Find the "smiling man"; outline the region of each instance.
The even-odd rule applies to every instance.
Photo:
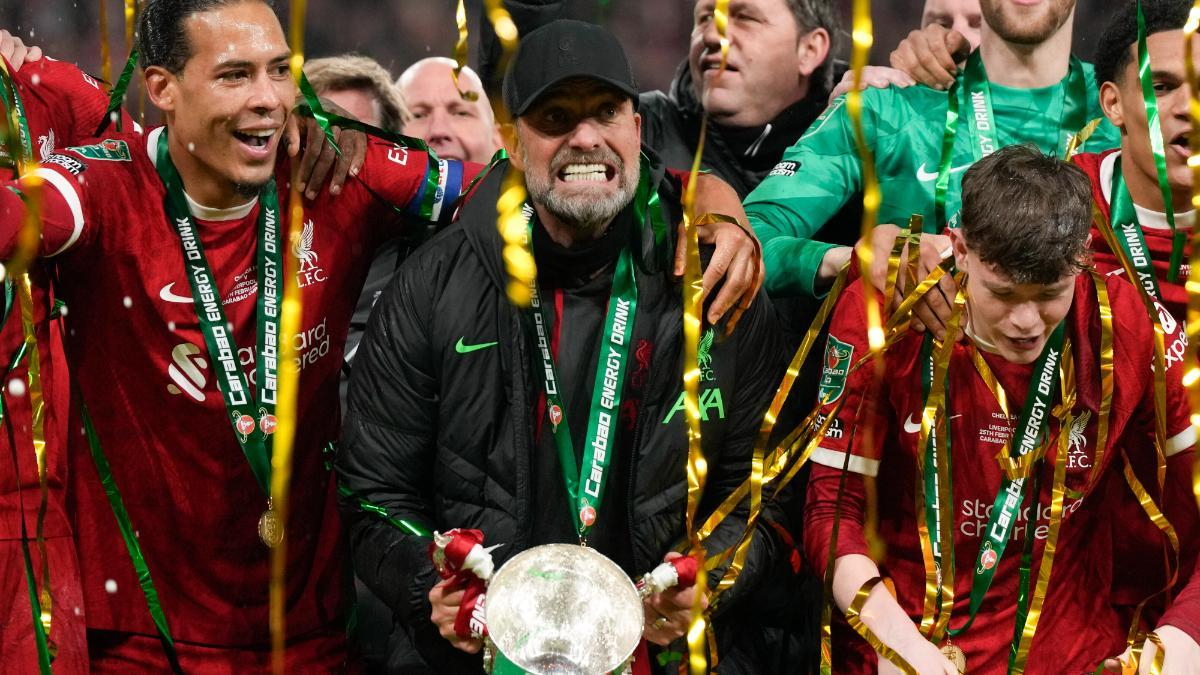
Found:
[[[687,438],[680,401],[682,371],[681,290],[670,269],[684,178],[642,152],[636,90],[623,50],[612,34],[595,25],[565,20],[550,23],[524,36],[504,84],[504,98],[516,122],[505,131],[510,158],[492,166],[459,214],[458,222],[408,259],[377,308],[357,358],[338,473],[352,491],[386,508],[390,516],[443,532],[459,526],[480,529],[498,564],[533,545],[585,542],[635,577],[654,567],[684,538]],[[345,506],[358,573],[393,609],[406,639],[397,641],[390,661],[447,672],[478,672],[480,641],[464,629],[474,606],[461,589],[439,581],[427,554],[429,543],[362,512],[348,499]],[[716,504],[747,476],[754,436],[784,363],[769,305],[753,302],[733,335],[715,340],[718,327],[707,326],[701,404],[709,476],[704,505]],[[526,216],[537,266],[536,303],[530,310],[509,305],[502,243],[495,227],[495,204],[509,171],[522,169],[528,193]],[[689,613],[690,591],[670,591],[645,600],[645,634],[653,652],[684,635]],[[735,607],[779,553],[777,535],[760,523],[743,572],[721,607]],[[746,525],[739,509],[719,527],[707,545],[714,551],[727,547]]]
[[[845,611],[861,588],[869,593],[860,610],[864,625],[920,673],[1088,673],[1125,647],[1126,628],[1110,600],[1113,569],[1142,562],[1114,555],[1113,537],[1124,535],[1126,511],[1114,505],[1107,485],[1122,483],[1123,456],[1136,465],[1155,461],[1155,377],[1151,367],[1154,329],[1133,286],[1121,278],[1088,273],[1087,239],[1092,209],[1089,183],[1081,170],[1025,146],[1009,146],[975,163],[963,179],[961,227],[950,232],[957,269],[966,275],[961,341],[953,334],[945,381],[929,378],[921,333],[907,332],[884,355],[887,378],[877,384],[870,366],[846,373],[868,351],[863,293],[880,296],[857,280],[838,303],[830,326],[822,406],[840,425],[838,436],[827,434],[814,454],[804,537],[810,562],[821,566],[834,554],[833,599]],[[1197,548],[1197,512],[1190,481],[1195,439],[1179,369],[1167,372],[1165,406],[1167,485],[1155,498],[1175,527],[1187,561]],[[896,673],[898,669],[877,656],[844,625],[834,634],[835,673]],[[953,571],[941,595],[953,592],[946,632],[920,630],[928,601],[926,579],[934,568]],[[1113,390],[1105,437],[1098,431],[1103,408],[1100,319],[1106,303],[1112,309]],[[878,533],[887,556],[878,563],[869,556],[864,528],[868,478],[878,477]],[[946,386],[945,407],[937,413],[936,434],[946,434],[935,446],[923,445],[925,393]],[[1044,594],[1039,613],[1017,611],[1035,592],[1021,570],[1024,547]],[[1031,623],[1037,628],[1014,668],[1009,659]],[[1186,656],[1172,673],[1191,673]],[[880,575],[889,576],[894,595],[880,582]],[[833,534],[835,514],[841,511],[840,532]],[[1166,337],[1172,340],[1181,328],[1176,323]],[[955,666],[946,655],[966,658]]]
[[[149,574],[172,636],[178,667],[187,672],[260,672],[268,669],[268,556],[279,530],[265,489],[275,416],[275,381],[281,339],[292,340],[301,369],[292,504],[285,530],[289,544],[287,620],[290,670],[342,671],[347,664],[345,621],[349,595],[332,475],[324,467],[323,447],[338,435],[337,379],[348,320],[374,246],[410,219],[432,218],[456,196],[473,170],[389,143],[371,141],[363,168],[334,199],[322,188],[316,201],[305,201],[299,241],[291,245],[300,267],[286,270],[299,284],[305,308],[298,335],[277,338],[284,269],[286,204],[292,162],[278,150],[297,91],[289,73],[290,50],[271,6],[257,0],[152,0],[143,7],[138,33],[145,89],[168,123],[143,135],[117,134],[101,142],[60,149],[41,163],[44,227],[39,253],[56,258],[59,296],[71,303],[65,350],[135,536],[124,540],[83,436],[72,433],[69,454],[92,672],[166,671],[170,665],[138,580]],[[0,256],[12,256],[25,207],[11,190],[0,190]],[[140,548],[148,573],[131,565],[131,552]],[[29,180],[8,184],[28,189]]]

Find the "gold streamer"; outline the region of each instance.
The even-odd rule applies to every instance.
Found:
[[[925,468],[923,457],[931,434],[935,433],[936,470],[938,481],[939,514],[950,502],[949,465],[947,437],[949,433],[949,424],[945,414],[947,376],[955,342],[957,341],[966,300],[964,276],[957,279],[959,288],[948,324],[946,336],[933,355],[932,385],[922,413],[921,427],[917,437],[917,486],[914,491],[918,530],[926,572],[926,590],[920,627],[921,633],[936,643],[940,642],[948,625],[954,597],[953,510],[948,518],[939,517],[939,537],[942,548],[940,555],[943,567],[939,569],[936,562],[925,511],[926,497],[924,486]]]
[[[854,75],[853,85],[847,95],[846,104],[862,166],[863,204],[863,216],[857,253],[863,278],[869,276],[874,257],[869,240],[870,234],[876,223],[881,196],[872,153],[867,145],[862,123],[862,95],[860,90],[864,69],[868,61],[870,49],[873,43],[873,26],[871,16],[870,0],[853,0],[853,48],[851,64]],[[868,300],[865,304],[868,332],[869,349],[878,364],[877,369],[882,366],[881,350],[885,340],[878,306]]]
[[[1087,124],[1076,134],[1070,139],[1066,148],[1065,156],[1065,160],[1069,161],[1089,139],[1099,127],[1104,118],[1095,118]]]
[[[27,377],[31,414],[31,432],[37,467],[40,498],[36,522],[36,541],[42,564],[42,583],[39,595],[41,622],[49,643],[51,639],[52,615],[52,597],[50,591],[50,570],[44,535],[44,525],[48,502],[48,485],[44,420],[44,402],[40,366],[40,358],[33,318],[33,304],[30,279],[28,273],[22,273],[15,283],[23,333],[27,351]],[[36,208],[31,200],[29,207]],[[55,648],[50,644],[53,655]]]
[[[98,14],[99,22],[101,62],[101,76],[103,81],[107,83],[112,83],[112,69],[110,43],[108,31],[108,21],[106,5],[106,0],[98,0]]]
[[[1100,479],[1099,469],[1103,465],[1114,393],[1115,379],[1113,337],[1113,316],[1111,304],[1104,278],[1093,267],[1090,271],[1096,291],[1099,310],[1101,334],[1100,364],[1101,386],[1101,400],[1098,412],[1096,439],[1096,453],[1092,475],[1086,485],[1085,491],[1090,490]],[[1071,494],[1072,498],[1078,499],[1083,496]]]
[[[1191,409],[1191,422],[1193,426],[1200,426],[1200,277],[1200,228],[1193,228],[1190,238],[1189,267],[1190,271],[1185,286],[1188,300],[1187,319],[1185,323],[1188,342],[1184,363],[1188,369],[1183,378]],[[1194,58],[1194,40],[1200,25],[1200,0],[1196,0],[1190,12],[1184,30],[1184,39],[1186,78],[1190,86],[1190,117],[1193,128],[1200,128],[1200,81],[1197,77]],[[1193,134],[1189,137],[1190,153],[1188,163],[1192,176],[1192,208],[1200,208],[1200,134]],[[1200,504],[1200,462],[1194,462],[1192,479],[1194,496]]]
[[[787,476],[775,488],[772,499],[783,489],[807,459],[808,454],[803,454],[793,466],[791,461],[792,453],[807,442],[813,421],[826,403],[821,401],[813,408],[806,417],[764,460],[763,485],[771,484],[785,468],[791,466]],[[910,309],[934,287],[946,270],[939,266],[903,300],[890,322],[883,350],[884,352],[907,334]],[[806,333],[800,348],[789,367],[790,372],[806,359],[808,352],[833,308],[847,281],[848,265],[843,267],[830,292]],[[724,518],[728,516],[747,495],[750,488],[750,480],[738,486],[710,516],[697,532],[702,541],[707,539]],[[854,363],[848,370],[847,378],[872,360],[872,355],[867,354]],[[919,246],[920,232],[910,242],[910,247]],[[915,256],[911,256],[909,265],[915,270]],[[830,416],[830,420],[838,414],[836,409]],[[817,436],[823,435],[825,427],[822,427]],[[915,280],[915,271],[910,270],[912,276]]]
[[[527,220],[521,213],[527,197],[523,173],[510,164],[509,173],[505,178],[497,204],[498,217],[497,227],[504,242],[503,256],[509,278],[507,293],[510,303],[519,308],[529,307],[532,298],[530,290],[536,278],[536,265],[527,238]],[[502,47],[502,57],[497,69],[503,73],[516,50],[518,39],[518,29],[500,0],[485,0],[486,15]],[[515,145],[516,139],[515,123],[499,96],[491,101],[497,122],[510,133]],[[459,26],[465,30],[465,22]]]
[[[126,50],[130,52],[135,48],[134,40],[135,36],[136,19],[139,11],[139,4],[137,0],[124,0],[125,37]],[[145,106],[146,100],[144,88],[139,85],[140,94],[139,96],[138,121],[143,127],[145,124]]]
[[[860,617],[863,607],[867,601],[872,590],[883,581],[880,576],[876,576],[864,583],[856,593],[855,599],[845,613],[848,623],[876,652],[879,656],[890,662],[906,675],[919,675],[917,671],[894,651],[880,640],[863,622]]]
[[[13,104],[8,107],[8,114],[4,119],[5,135],[10,137],[15,133],[20,143],[8,143],[13,149],[15,173],[21,180],[21,190],[28,201],[22,226],[18,234],[17,245],[13,255],[6,263],[6,270],[12,279],[19,279],[37,254],[41,236],[41,192],[43,181],[37,174],[38,162],[32,151],[32,139],[26,137],[27,128],[22,125],[16,104],[19,95],[6,64],[0,58],[0,68],[9,99]]]
[[[724,72],[727,65],[727,60],[730,43],[727,32],[729,0],[716,0],[714,7],[713,19],[719,38],[721,53],[721,59],[719,72]]]
[[[1060,422],[1052,489],[1051,510],[1046,538],[1029,609],[1012,666],[1012,673],[1023,673],[1031,644],[1037,628],[1053,565],[1062,518],[1065,493],[1065,478],[1066,460],[1069,453],[1070,428],[1073,420],[1071,412],[1075,402],[1075,378],[1072,348],[1069,338],[1064,345],[1060,369],[1060,382],[1062,403],[1059,408]],[[1039,496],[1034,495],[1035,505]]]
[[[707,465],[703,453],[700,428],[698,347],[701,330],[701,314],[703,307],[703,287],[694,211],[696,183],[707,125],[707,119],[702,123],[700,141],[683,199],[686,258],[683,284],[684,394],[688,439],[686,530],[689,534],[691,554],[703,556],[704,551],[694,523],[707,476]],[[707,594],[707,575],[699,574],[696,581],[696,598],[692,611],[692,620],[688,630],[689,664],[691,672],[696,675],[707,672],[704,644],[705,640],[703,602]]]
[[[1165,483],[1167,461],[1165,451],[1167,446],[1166,417],[1166,384],[1165,337],[1154,299],[1141,284],[1134,284],[1154,329],[1153,373],[1154,377],[1153,388],[1155,407],[1155,444],[1157,465],[1156,476],[1160,495]],[[1129,279],[1137,279],[1136,273],[1124,249],[1117,244],[1116,236],[1108,219],[1103,217],[1095,205],[1093,213],[1097,228],[1111,250],[1116,255]],[[1193,482],[1194,491],[1200,489],[1200,485],[1196,485],[1196,470],[1194,467]],[[1191,366],[1196,367],[1196,361],[1188,361]],[[1184,376],[1185,383],[1190,377]],[[1189,399],[1193,396],[1189,389]],[[1195,414],[1193,414],[1193,424],[1195,424]]]
[[[456,12],[456,21],[458,33],[458,38],[454,50],[456,66],[452,71],[452,78],[456,89],[462,99],[471,102],[478,100],[477,92],[470,91],[463,91],[459,84],[459,76],[467,64],[468,52],[468,37],[467,16],[463,0],[458,0]]]
[[[3,120],[5,136],[16,135],[17,143],[6,143],[13,151],[15,174],[21,178],[21,191],[26,203],[25,213],[15,252],[7,265],[7,273],[13,278],[19,305],[23,335],[28,354],[27,377],[31,411],[31,433],[35,456],[39,487],[39,506],[37,511],[35,540],[42,563],[42,581],[39,597],[41,612],[40,618],[52,656],[56,650],[51,638],[52,616],[52,597],[50,591],[50,568],[45,546],[44,524],[48,503],[48,484],[44,424],[44,403],[40,367],[40,358],[33,318],[33,304],[30,279],[27,272],[29,264],[37,253],[41,235],[42,192],[43,180],[37,173],[38,163],[32,152],[32,139],[26,137],[26,129],[21,122],[17,103],[19,95],[6,64],[0,58],[0,67],[9,99],[8,114]]]
[[[698,223],[695,212],[695,192],[707,134],[708,120],[706,115],[702,122],[687,185],[682,199],[685,246],[686,251],[682,290],[683,302],[684,371],[683,376],[684,404],[688,438],[686,526],[690,542],[690,554],[704,559],[705,552],[696,527],[695,519],[707,476],[707,464],[703,454],[700,425],[698,348],[702,324],[703,298],[703,284],[696,227]],[[689,671],[694,675],[702,675],[708,671],[705,644],[707,620],[703,610],[707,594],[707,574],[697,574],[692,616],[687,634]],[[728,49],[727,22],[729,0],[715,0],[714,19],[722,47],[722,60],[718,76],[724,72]],[[761,490],[761,475],[757,487]],[[761,454],[758,465],[761,470]]]
[[[272,643],[271,665],[274,675],[283,675],[286,671],[286,587],[288,539],[286,535],[289,509],[289,496],[298,410],[299,374],[295,341],[289,338],[281,340],[277,378],[276,430],[271,455],[271,482],[268,508],[275,511],[285,535],[270,551],[270,628]],[[284,284],[280,315],[280,334],[292,337],[300,332],[303,313],[303,301],[296,274],[288,271],[288,262],[297,270],[300,262],[296,257],[300,233],[299,226],[303,221],[303,204],[297,181],[293,175],[290,186],[286,240],[288,244],[284,260]],[[299,82],[303,74],[306,0],[292,0],[290,9],[291,73],[294,81]]]
[[[766,446],[775,427],[778,415],[790,394],[796,379],[846,282],[849,266],[844,266],[840,271],[829,294],[823,302],[806,333],[802,343],[793,356],[761,424],[753,449],[751,476],[745,484],[750,497],[746,529],[735,548],[733,562],[717,586],[718,593],[731,586],[740,574],[752,540],[755,523],[762,507],[761,493],[763,485],[770,481],[766,478],[769,468],[764,470],[764,458]],[[731,495],[705,522],[697,532],[697,538],[704,541],[721,521],[741,502],[742,495]]]

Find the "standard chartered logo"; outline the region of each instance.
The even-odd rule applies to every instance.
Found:
[[[168,368],[168,374],[173,383],[167,386],[168,392],[175,395],[186,394],[198,402],[204,402],[206,397],[203,391],[206,384],[206,376],[204,371],[208,366],[208,362],[200,355],[201,349],[192,343],[183,343],[175,347],[172,351],[172,363]]]
[[[186,395],[197,402],[205,402],[207,398],[205,393],[209,364],[201,347],[193,343],[186,342],[175,346],[171,351],[172,362],[168,367],[168,375],[171,381],[166,388],[171,395]],[[323,318],[319,323],[294,336],[293,343],[297,355],[295,361],[301,371],[316,363],[331,352],[331,337],[327,329],[327,318]],[[256,384],[256,355],[253,348],[243,347],[237,351],[238,362],[247,372],[248,382]]]

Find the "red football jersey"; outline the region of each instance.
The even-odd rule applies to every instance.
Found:
[[[1120,480],[1121,448],[1134,459],[1153,455],[1152,329],[1135,290],[1122,279],[1106,280],[1114,315],[1115,388],[1105,454],[1097,460],[1096,424],[1101,395],[1098,364],[1099,320],[1095,290],[1090,274],[1079,274],[1073,304],[1066,321],[1076,366],[1077,393],[1066,461],[1066,489],[1083,491],[1094,469],[1100,471],[1101,483],[1075,500],[1067,496],[1052,574],[1026,673],[1075,673],[1093,670],[1103,659],[1121,652],[1126,628],[1108,602],[1113,561],[1108,483]],[[881,572],[894,580],[899,603],[918,624],[922,613],[925,573],[914,511],[918,450],[916,446],[923,406],[919,365],[922,334],[910,333],[885,353],[885,376],[872,393],[872,370],[868,365],[847,377],[846,370],[867,351],[862,285],[856,281],[838,303],[830,328],[820,394],[833,398],[824,410],[829,415],[837,403],[845,403],[812,458],[814,462],[807,517],[807,550],[816,569],[824,569],[841,470],[849,452],[849,471],[878,478],[879,535],[888,548]],[[1034,365],[1015,365],[993,354],[980,351],[1007,394],[1010,416],[1006,416],[970,361],[976,344],[966,339],[954,345],[948,379],[948,418],[951,430],[953,505],[942,509],[954,517],[955,599],[951,627],[961,627],[968,614],[972,573],[1003,474],[995,456],[1012,433],[1024,401]],[[964,649],[971,673],[1004,673],[1014,628],[1019,564],[1025,535],[1033,528],[1035,570],[1049,530],[1050,496],[1056,447],[1050,448],[1042,468],[1042,488],[1034,508],[1027,495],[990,588],[971,628],[953,642]],[[1169,472],[1168,511],[1185,542],[1195,538],[1195,505],[1187,494],[1195,432],[1189,422],[1179,368],[1170,371],[1167,391]],[[836,554],[868,553],[861,526],[862,482],[851,475]],[[874,660],[865,641],[848,637],[835,646],[836,672],[874,672]],[[1179,325],[1167,323],[1168,341],[1178,336]],[[867,445],[865,429],[870,428],[873,444]],[[1060,431],[1052,418],[1051,438]]]
[[[268,550],[258,539],[257,522],[267,503],[233,434],[194,309],[179,237],[163,211],[164,188],[154,166],[161,128],[144,135],[118,135],[90,146],[67,149],[47,159],[39,172],[46,182],[43,253],[55,257],[60,271],[59,290],[69,306],[67,350],[82,396],[88,405],[176,639],[215,645],[265,645],[268,641]],[[331,476],[322,449],[339,435],[338,378],[349,319],[375,246],[407,219],[390,205],[413,214],[430,189],[435,218],[476,170],[373,139],[362,171],[336,198],[324,193],[306,206],[295,253],[304,307],[301,332],[293,337],[301,370],[297,434],[288,529],[289,634],[299,635],[340,622],[346,609],[347,571]],[[72,435],[70,452],[89,628],[153,634],[154,628],[83,437]],[[241,208],[217,211],[191,205],[248,381],[255,382],[257,200]],[[0,194],[0,251],[11,251],[19,203]],[[281,158],[277,176],[283,218],[287,218],[289,163]],[[434,171],[441,180],[426,184]]]
[[[1176,283],[1167,282],[1173,239],[1168,228],[1143,227],[1142,231],[1162,296],[1161,303],[1180,321],[1185,321],[1187,310],[1187,296],[1185,285],[1190,273],[1188,259],[1190,248],[1185,245],[1183,260]],[[1120,149],[1115,149],[1102,154],[1077,154],[1072,161],[1087,173],[1092,182],[1093,198],[1105,219],[1111,219],[1111,195],[1113,164],[1120,155]],[[1106,275],[1124,275],[1124,269],[1100,232],[1094,225],[1091,233],[1094,262],[1096,269]],[[1177,360],[1182,358],[1182,352],[1173,355]],[[1184,228],[1185,224],[1177,222],[1177,228]]]
[[[52,601],[52,622],[49,638],[58,649],[54,669],[74,673],[88,669],[82,593],[77,559],[67,511],[67,429],[70,406],[69,385],[59,322],[48,322],[51,302],[46,266],[38,264],[30,270],[33,316],[43,392],[43,426],[48,494],[43,532],[47,540]],[[0,663],[23,673],[37,670],[34,635],[21,548],[15,541],[21,536],[21,513],[29,536],[36,535],[39,504],[39,483],[33,442],[31,400],[28,394],[28,358],[0,384],[5,388],[5,425],[11,425],[16,452],[9,452],[7,439],[1,443],[6,449],[0,463],[16,469],[0,471],[0,542],[2,547],[0,583],[13,601],[0,611],[7,627],[0,642]],[[108,97],[97,81],[70,64],[44,58],[11,72],[26,114],[35,160],[42,161],[53,155],[56,149],[94,135],[107,107]],[[0,358],[5,364],[25,340],[18,303],[0,333]],[[42,584],[40,547],[29,544],[39,588]],[[1,173],[6,180],[12,173],[4,169]]]
[[[27,117],[35,159],[42,162],[52,156],[57,148],[94,135],[106,109],[108,98],[97,81],[70,64],[45,58],[25,65],[12,75]],[[65,435],[70,400],[59,325],[47,322],[50,302],[46,272],[42,266],[35,266],[31,273],[34,314],[45,399],[45,429],[48,484],[51,492],[44,529],[46,536],[70,536],[70,528],[65,512],[64,494],[66,482]],[[7,393],[7,421],[13,424],[18,452],[18,474],[25,501],[26,526],[32,537],[36,526],[38,482],[31,435],[30,401],[19,386]],[[20,538],[18,495],[13,472],[3,471],[0,475],[0,540]],[[13,313],[0,333],[0,359],[6,364],[24,340],[18,305],[14,305]],[[27,383],[27,360],[4,381],[5,386],[14,379]],[[0,170],[0,177],[11,178],[11,171]],[[11,457],[0,460],[6,465],[12,464]]]

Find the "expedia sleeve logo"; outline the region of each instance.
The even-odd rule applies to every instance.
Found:
[[[841,341],[830,334],[827,341],[823,370],[819,388],[819,400],[824,404],[833,403],[843,394],[854,351],[854,346]]]
[[[769,176],[793,176],[800,167],[800,163],[795,161],[781,161],[770,171]]]

